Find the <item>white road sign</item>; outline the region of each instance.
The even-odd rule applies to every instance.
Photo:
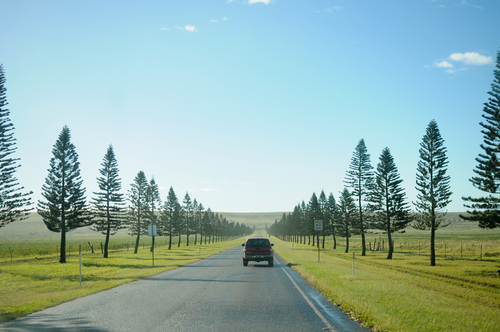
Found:
[[[317,231],[323,231],[323,221],[321,220],[315,220],[314,223],[314,230]]]

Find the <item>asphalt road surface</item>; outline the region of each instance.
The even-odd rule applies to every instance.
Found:
[[[82,298],[0,325],[0,331],[150,331],[232,331],[302,331],[306,332],[319,331],[368,331],[342,313],[275,256],[275,267],[268,267],[266,262],[249,262],[248,268],[242,265],[242,247],[237,247],[198,262],[148,278]]]

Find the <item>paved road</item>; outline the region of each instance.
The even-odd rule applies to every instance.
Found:
[[[341,313],[320,294],[307,284],[292,270],[276,257],[274,267],[268,267],[266,262],[256,263],[251,261],[247,267],[243,267],[241,255],[242,247],[237,247],[198,262],[148,278],[121,286],[57,306],[8,323],[0,324],[0,331],[93,331],[97,332],[112,331],[232,331],[302,331],[306,332],[322,331],[326,328],[335,331],[367,331]]]

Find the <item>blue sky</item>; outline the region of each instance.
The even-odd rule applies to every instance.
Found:
[[[374,168],[384,147],[389,147],[397,165],[410,202],[416,200],[415,179],[419,145],[429,122],[436,119],[448,152],[452,199],[447,211],[464,211],[461,196],[480,195],[469,182],[482,139],[479,123],[492,81],[496,55],[500,48],[500,1],[446,0],[378,1],[344,0],[302,1],[268,0],[101,1],[0,1],[2,16],[0,23],[0,62],[5,69],[7,94],[21,166],[17,173],[18,181],[39,200],[55,142],[64,125],[68,125],[80,159],[82,175],[89,199],[97,188],[98,169],[109,144],[113,144],[125,193],[140,169],[160,185],[163,200],[172,185],[180,199],[187,192],[205,206],[217,211],[289,211],[298,203],[323,189],[338,198],[354,149],[361,138],[365,140]]]

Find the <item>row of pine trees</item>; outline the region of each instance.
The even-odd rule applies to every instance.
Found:
[[[365,234],[369,231],[378,230],[387,234],[389,247],[387,259],[392,259],[394,250],[392,233],[405,229],[411,222],[414,228],[431,230],[432,235],[431,250],[431,265],[435,265],[435,259],[433,243],[434,233],[437,228],[446,226],[443,213],[438,213],[451,201],[450,178],[446,173],[448,164],[444,142],[440,134],[436,121],[432,120],[428,125],[419,150],[420,158],[417,168],[417,202],[414,202],[418,213],[412,212],[395,162],[389,148],[383,148],[378,163],[374,171],[364,140],[360,140],[354,151],[344,180],[346,184],[337,201],[331,192],[328,199],[322,189],[319,199],[314,192],[307,205],[303,201],[294,208],[292,213],[283,214],[282,218],[269,228],[270,233],[301,243],[307,242],[313,245],[320,245],[320,235],[323,249],[326,236],[332,236],[335,250],[337,246],[337,237],[344,237],[346,241],[345,252],[349,252],[349,238],[354,235],[361,235],[362,243],[362,256],[366,255]],[[313,230],[314,220],[322,220],[324,225],[321,233]]]
[[[148,181],[144,172],[139,171],[126,195],[122,191],[122,185],[117,162],[112,145],[109,146],[99,169],[100,175],[97,179],[99,189],[88,204],[80,173],[80,165],[75,147],[72,143],[69,127],[64,126],[53,148],[47,177],[42,188],[43,199],[38,201],[37,210],[49,231],[61,233],[60,262],[66,263],[66,232],[82,227],[88,227],[105,235],[104,258],[108,257],[109,238],[121,229],[128,228],[130,235],[137,236],[134,253],[138,251],[140,236],[148,234],[148,225],[157,225],[157,236],[165,236],[169,238],[167,249],[171,249],[173,238],[178,237],[177,247],[181,245],[181,239],[186,237],[186,245],[200,243],[211,243],[221,241],[226,238],[240,236],[254,231],[244,224],[227,220],[224,216],[207,209],[186,193],[181,204],[171,186],[166,201],[162,202],[157,185],[153,177]],[[26,192],[19,184],[15,175],[18,160],[11,155],[16,151],[13,133],[14,126],[10,120],[7,105],[4,69],[0,64],[0,228],[12,222],[28,218],[33,211],[31,197],[32,192]]]
[[[334,248],[336,248],[336,237],[346,237],[346,253],[349,249],[349,237],[353,235],[361,235],[362,243],[362,256],[366,255],[365,235],[367,231],[378,230],[387,234],[389,249],[387,258],[392,259],[394,249],[391,237],[393,233],[404,229],[410,225],[416,229],[430,230],[431,266],[436,265],[435,246],[435,233],[438,228],[448,226],[449,222],[445,221],[446,207],[451,201],[450,177],[447,173],[448,161],[443,139],[440,134],[436,121],[432,120],[429,124],[420,144],[416,176],[417,197],[413,204],[417,211],[411,211],[396,165],[388,147],[384,148],[374,171],[364,140],[360,140],[353,154],[344,181],[346,185],[337,202],[331,192],[327,199],[323,190],[318,198],[314,192],[307,205],[303,201],[295,207],[291,213],[285,214],[268,229],[270,233],[288,240],[307,244],[318,245],[322,235],[324,248],[325,236],[333,236]],[[459,216],[463,219],[476,222],[482,229],[492,229],[500,226],[500,138],[500,50],[497,54],[494,78],[488,100],[484,105],[482,117],[485,121],[480,123],[484,140],[480,147],[482,151],[476,159],[477,165],[473,172],[477,175],[470,179],[473,186],[489,195],[484,197],[462,197],[468,214]],[[314,220],[323,220],[324,230],[320,233],[314,231]]]
[[[431,231],[431,265],[435,265],[434,243],[436,230],[447,225],[444,221],[445,208],[451,202],[450,177],[446,174],[448,163],[445,146],[436,123],[433,119],[429,124],[420,146],[416,178],[417,199],[413,203],[417,211],[411,211],[393,158],[388,147],[384,149],[374,171],[363,138],[357,145],[345,177],[346,188],[340,193],[338,204],[331,193],[328,200],[322,191],[319,200],[314,193],[308,205],[302,202],[268,229],[270,233],[302,242],[306,235],[310,240],[314,220],[324,220],[326,227],[321,235],[345,236],[347,242],[351,235],[360,234],[362,239],[362,255],[366,255],[365,233],[373,228],[387,232],[389,247],[388,259],[392,258],[393,248],[391,234],[408,226]],[[147,224],[157,225],[159,235],[168,236],[170,249],[173,236],[187,235],[187,245],[190,237],[194,235],[194,241],[202,240],[217,241],[226,236],[236,236],[251,232],[246,226],[229,222],[222,216],[214,213],[186,195],[181,205],[171,187],[166,201],[162,203],[153,177],[149,182],[142,171],[138,173],[128,192],[128,207],[121,186],[117,165],[112,146],[109,147],[101,165],[99,183],[99,191],[95,193],[90,206],[86,203],[85,190],[80,174],[78,156],[71,141],[69,128],[65,126],[54,146],[48,175],[42,189],[44,200],[38,201],[38,210],[49,230],[61,233],[61,262],[65,262],[65,233],[76,228],[92,225],[93,229],[106,234],[106,257],[109,236],[124,227],[129,227],[130,233],[137,236],[136,252],[141,234],[145,234]],[[479,227],[492,229],[500,226],[500,116],[500,50],[497,55],[492,88],[483,109],[482,133],[484,138],[474,171],[476,175],[470,179],[472,185],[488,195],[481,197],[462,197],[469,214],[461,215],[462,219],[478,222]],[[12,222],[26,218],[32,210],[31,192],[25,192],[15,176],[18,159],[12,157],[16,147],[7,106],[4,70],[0,64],[0,228]],[[316,233],[316,244],[320,236]]]
[[[234,222],[230,222],[223,216],[204,208],[196,199],[192,200],[187,192],[181,204],[171,186],[167,198],[162,204],[158,186],[153,176],[149,182],[144,172],[139,171],[130,187],[127,196],[123,193],[117,162],[112,145],[109,146],[99,169],[100,175],[97,179],[99,189],[91,199],[91,205],[87,204],[79,167],[78,156],[72,142],[69,128],[64,126],[52,150],[53,156],[50,161],[49,173],[42,188],[43,200],[38,201],[38,212],[49,230],[61,233],[61,245],[60,262],[65,263],[66,233],[74,229],[88,226],[106,236],[104,247],[104,258],[108,257],[109,237],[121,229],[128,228],[129,234],[136,237],[134,254],[138,252],[141,235],[148,235],[148,225],[156,225],[158,236],[168,236],[168,249],[171,249],[173,237],[177,237],[178,241],[177,246],[180,246],[182,237],[186,235],[186,245],[189,246],[190,236],[194,236],[194,244],[204,241],[210,243],[217,242],[229,237],[241,236],[252,231],[249,227]]]

